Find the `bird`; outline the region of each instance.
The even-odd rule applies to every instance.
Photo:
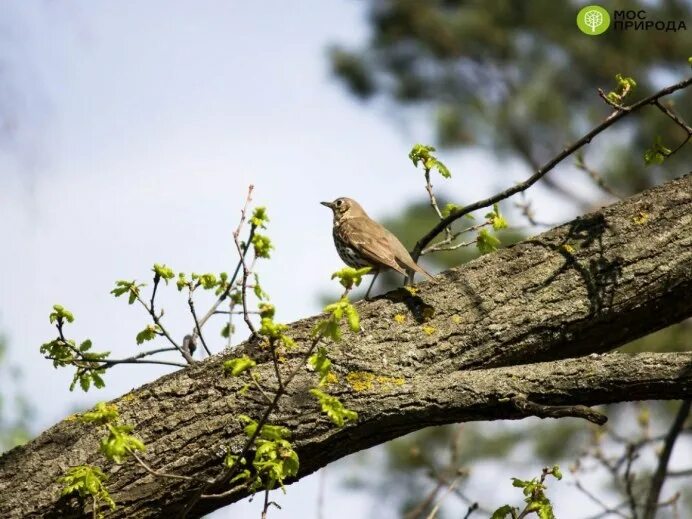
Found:
[[[374,283],[381,270],[390,268],[406,276],[412,271],[418,272],[434,282],[433,277],[415,262],[405,247],[395,235],[383,226],[369,217],[363,208],[355,200],[345,197],[340,197],[331,202],[319,202],[323,205],[331,209],[333,213],[333,237],[335,246],[340,257],[348,266],[355,268],[371,267],[374,276],[365,296],[366,300]]]

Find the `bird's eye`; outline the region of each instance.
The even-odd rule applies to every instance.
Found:
[[[341,206],[343,202],[342,200],[337,200],[336,204],[337,206]]]

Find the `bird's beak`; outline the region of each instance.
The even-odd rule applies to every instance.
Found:
[[[327,207],[331,209],[333,209],[333,203],[331,202],[322,201],[324,202],[320,202],[320,204]]]

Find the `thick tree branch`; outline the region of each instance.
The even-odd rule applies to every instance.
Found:
[[[477,420],[518,419],[536,414],[585,414],[582,406],[643,399],[692,399],[692,353],[597,355],[692,315],[692,235],[692,176],[686,176],[440,275],[437,285],[422,283],[415,297],[403,289],[357,305],[365,332],[345,335],[344,341],[328,349],[338,381],[327,388],[360,416],[357,423],[338,430],[322,415],[307,390],[316,384],[316,375],[300,367],[317,316],[293,323],[288,331],[301,347],[288,355],[286,370],[301,368],[269,420],[291,428],[301,461],[300,478],[346,455],[430,425]],[[123,423],[132,423],[147,446],[146,459],[158,472],[211,480],[220,472],[222,447],[238,453],[247,441],[237,417],[241,412],[259,419],[267,405],[262,394],[252,386],[246,396],[237,392],[247,381],[221,376],[224,357],[215,356],[138,389],[116,401]],[[99,430],[68,418],[29,443],[0,457],[0,516],[5,517],[83,517],[87,512],[75,497],[58,499],[57,477],[71,466],[86,463],[101,465],[110,475],[107,485],[119,507],[112,517],[173,517],[200,488],[196,481],[156,477],[133,460],[121,466],[107,465],[98,453]],[[254,356],[261,380],[272,381],[275,375],[272,356],[246,343],[239,352]],[[202,499],[189,515],[193,518],[246,496],[242,490],[219,499]],[[224,492],[228,486],[207,491]]]

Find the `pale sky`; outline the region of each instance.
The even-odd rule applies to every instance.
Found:
[[[220,272],[236,264],[231,237],[248,184],[255,184],[255,202],[268,206],[271,222],[268,232],[276,245],[271,261],[260,264],[259,272],[282,321],[291,321],[319,311],[318,293],[340,292],[328,276],[342,265],[332,245],[330,214],[318,201],[343,196],[355,197],[376,217],[392,215],[406,203],[424,197],[422,177],[406,157],[412,143],[431,139],[425,125],[414,116],[406,129],[391,118],[386,107],[354,101],[330,74],[326,51],[329,43],[362,43],[368,32],[362,1],[151,1],[147,2],[2,0],[0,15],[0,104],[9,115],[10,136],[0,142],[0,231],[5,249],[0,256],[0,327],[9,337],[10,360],[24,370],[24,386],[37,410],[36,427],[43,430],[73,410],[115,397],[169,370],[137,366],[112,369],[106,376],[106,390],[68,393],[70,370],[55,370],[38,352],[39,345],[55,336],[47,317],[53,304],[61,303],[77,316],[67,333],[79,340],[90,337],[97,350],[110,350],[118,358],[137,352],[134,335],[149,322],[143,311],[109,295],[115,280],[133,278],[149,281],[151,264],[163,261],[176,270]],[[443,155],[455,176],[444,186],[450,197],[470,201],[527,176],[520,166],[499,165],[481,151],[462,151]],[[343,464],[327,473],[327,495],[333,508],[325,517],[364,517],[373,512],[371,500],[346,493],[336,483]],[[285,510],[272,513],[284,519],[311,517],[315,509],[318,479],[314,476],[288,488],[288,496],[276,496]],[[171,287],[161,301],[166,307],[165,321],[177,338],[192,330],[185,303]],[[242,503],[218,513],[218,517],[258,517],[258,503]],[[563,218],[562,208],[545,205],[543,220]],[[496,496],[514,495],[508,480]],[[538,187],[532,196],[539,204],[546,196]],[[492,173],[502,167],[502,182]]]

